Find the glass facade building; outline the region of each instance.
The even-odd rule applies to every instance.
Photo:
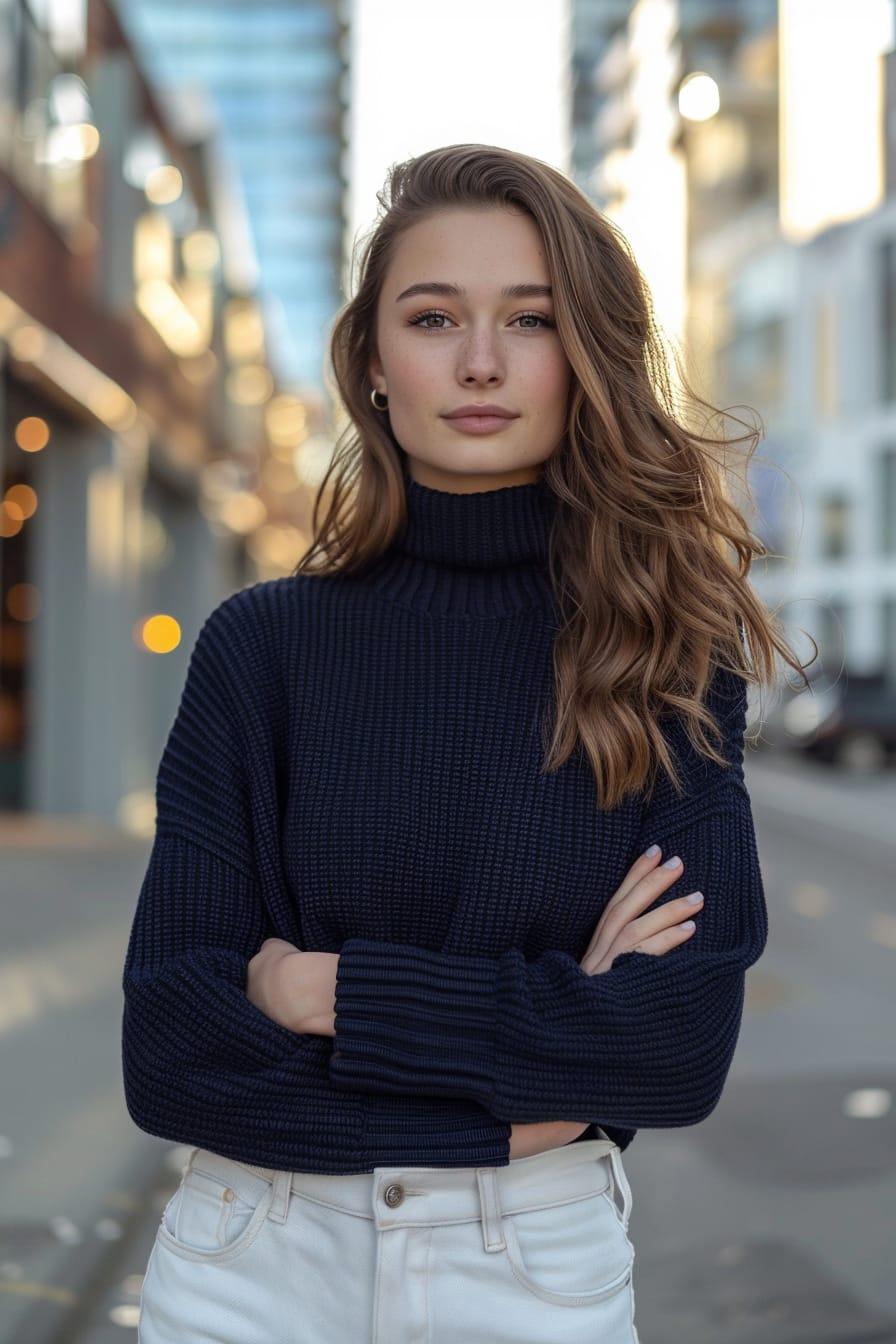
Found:
[[[606,100],[629,75],[629,21],[637,7],[635,0],[572,0],[573,65],[573,176],[580,188],[601,208],[607,205],[608,192],[599,165],[610,148],[628,148],[632,118],[612,118],[612,130],[600,122]],[[688,68],[717,73],[744,38],[765,31],[776,22],[778,0],[676,0],[673,6],[682,60]],[[600,68],[615,40],[615,58],[609,67]]]
[[[343,225],[343,81],[346,44],[339,0],[261,0],[251,5],[223,0],[119,0],[124,17],[158,88],[179,90],[182,97],[197,89],[208,96],[245,200],[259,266],[259,286],[265,305],[272,358],[282,379],[300,386],[321,388],[328,326],[339,303]]]
[[[631,8],[631,0],[572,0],[572,61],[573,79],[572,102],[572,175],[577,184],[595,203],[600,204],[597,169],[602,155],[597,123],[602,97],[598,80],[598,68],[613,34],[626,24]]]

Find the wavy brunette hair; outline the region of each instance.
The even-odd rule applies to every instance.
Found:
[[[676,392],[646,285],[623,237],[560,172],[533,158],[501,148],[471,144],[436,149],[393,167],[379,199],[381,212],[363,247],[355,295],[336,317],[331,343],[332,368],[348,419],[313,505],[313,541],[295,572],[344,573],[361,570],[389,547],[406,519],[401,447],[370,399],[369,361],[374,349],[378,299],[397,240],[414,224],[444,208],[504,208],[528,213],[541,233],[551,279],[557,331],[572,370],[566,436],[542,467],[543,480],[558,499],[550,546],[550,572],[561,621],[554,643],[556,719],[543,768],[557,770],[581,741],[595,774],[599,807],[609,807],[651,785],[660,766],[678,786],[678,771],[660,722],[670,714],[678,715],[695,750],[722,766],[719,725],[705,700],[708,684],[719,669],[759,684],[774,682],[778,656],[802,674],[801,666],[746,578],[753,559],[765,552],[727,491],[726,451],[735,443],[752,455],[760,432],[738,421],[748,432],[730,439],[705,432],[720,413],[690,391],[680,372]]]

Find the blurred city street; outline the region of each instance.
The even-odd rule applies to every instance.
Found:
[[[635,1196],[636,1296],[642,1344],[824,1344],[896,1340],[896,1282],[893,1271],[896,1182],[896,1050],[894,1044],[896,933],[896,777],[839,775],[794,760],[753,755],[749,774],[771,929],[767,951],[747,977],[747,1004],[737,1053],[722,1102],[706,1122],[690,1130],[639,1133],[627,1162]]]
[[[351,436],[332,375],[334,319],[354,292],[356,249],[377,216],[389,167],[437,146],[503,146],[559,168],[632,250],[675,369],[650,368],[666,417],[682,406],[680,429],[709,460],[729,438],[730,495],[758,542],[749,582],[801,659],[811,658],[812,691],[753,705],[766,745],[747,759],[770,921],[769,948],[749,973],[741,1038],[722,1103],[693,1129],[641,1131],[625,1158],[634,1193],[635,1293],[641,1344],[896,1344],[896,37],[896,0],[454,0],[451,6],[382,0],[0,0],[0,1344],[107,1344],[135,1339],[142,1278],[160,1217],[189,1151],[139,1131],[125,1109],[121,1057],[122,964],[156,821],[158,771],[200,629],[224,598],[256,583],[288,578],[313,551],[340,453],[381,480],[384,452],[406,451],[377,397],[376,444]],[[574,315],[507,312],[562,334]],[[588,439],[595,469],[615,421]],[[355,394],[370,418],[367,380]]]
[[[896,1062],[892,1026],[896,1009],[895,774],[845,775],[786,757],[752,753],[749,770],[770,914],[769,950],[748,976],[748,1002],[738,1051],[723,1102],[707,1121],[691,1130],[641,1131],[626,1157],[635,1197],[636,1292],[642,1344],[841,1344],[896,1340],[896,1280],[892,1274],[896,1162]],[[119,1072],[120,968],[147,847],[101,827],[35,825],[4,846],[4,873],[13,896],[0,973],[0,1075],[4,1080],[0,1127],[0,1342],[107,1344],[134,1337],[139,1287],[163,1203],[176,1184],[184,1151],[137,1132],[124,1110]]]
[[[0,1339],[24,1342],[68,1321],[92,1272],[119,1237],[134,1202],[134,1185],[154,1172],[160,1158],[151,1140],[133,1127],[124,1107],[120,1073],[121,967],[147,845],[122,836],[109,826],[35,818],[0,824],[4,905],[4,932],[0,971],[0,1155]]]

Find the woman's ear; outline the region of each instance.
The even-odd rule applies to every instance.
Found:
[[[382,380],[384,376],[384,372],[382,363],[377,352],[374,350],[371,354],[368,367],[368,372],[372,386],[376,386],[377,380]]]

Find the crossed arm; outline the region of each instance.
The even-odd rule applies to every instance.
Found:
[[[603,974],[611,968],[616,957],[633,951],[660,957],[687,941],[696,929],[693,916],[701,910],[704,896],[697,891],[650,909],[659,898],[683,875],[682,860],[674,855],[663,863],[660,848],[654,845],[635,862],[602,913],[579,966],[590,975]],[[248,963],[246,996],[265,1015],[293,1032],[328,1037],[336,1037],[336,996],[339,954],[300,951],[295,945],[279,938],[268,938]],[[528,1156],[569,1143],[587,1128],[587,1121],[550,1121],[511,1125],[510,1158]]]
[[[267,1166],[345,1173],[397,1160],[416,1166],[429,1160],[426,1132],[413,1124],[396,1131],[392,1097],[425,1116],[430,1099],[442,1099],[454,1155],[473,1147],[483,1161],[505,1161],[512,1131],[511,1155],[568,1142],[590,1121],[621,1131],[695,1124],[710,1112],[721,1092],[741,1022],[744,971],[760,956],[766,937],[765,908],[748,797],[742,781],[743,683],[722,679],[712,695],[731,772],[701,762],[677,733],[676,751],[688,789],[681,798],[660,777],[642,819],[641,846],[655,839],[684,863],[664,871],[658,852],[639,858],[604,911],[583,957],[547,950],[529,962],[519,950],[465,957],[356,937],[345,940],[338,955],[299,952],[297,911],[280,876],[273,742],[284,736],[282,692],[272,651],[267,679],[232,657],[252,608],[273,600],[276,590],[262,586],[228,599],[203,627],[159,771],[157,833],[136,910],[124,971],[123,1072],[127,1104],[136,1123],[149,1132]],[[695,930],[682,927],[692,909],[668,891],[685,875],[707,894]],[[255,730],[271,723],[271,742]]]

